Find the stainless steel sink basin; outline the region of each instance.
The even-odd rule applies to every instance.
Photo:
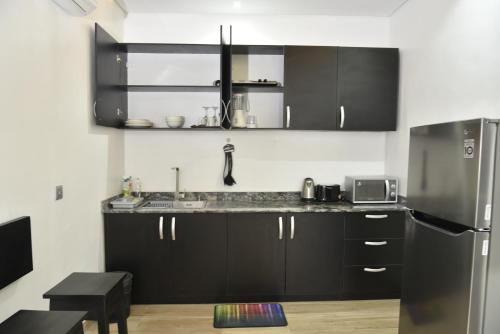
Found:
[[[207,201],[149,201],[141,207],[144,209],[197,209],[201,209],[206,207]]]
[[[206,201],[173,201],[173,208],[180,209],[200,209],[205,208],[205,207],[207,203]]]

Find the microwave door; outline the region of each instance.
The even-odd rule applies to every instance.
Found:
[[[355,186],[355,195],[356,201],[361,203],[366,202],[368,203],[373,202],[384,202],[388,201],[388,180],[357,180]]]

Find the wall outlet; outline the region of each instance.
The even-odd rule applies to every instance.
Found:
[[[56,187],[56,200],[60,200],[63,199],[63,186],[61,185],[57,186]]]

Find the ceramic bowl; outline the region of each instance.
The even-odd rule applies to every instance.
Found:
[[[184,125],[185,119],[185,117],[183,116],[167,116],[166,118],[166,122],[169,128],[180,128]]]

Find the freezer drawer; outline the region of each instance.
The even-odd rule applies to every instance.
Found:
[[[371,239],[367,240],[345,240],[345,265],[377,265],[402,264],[403,250],[404,239]]]
[[[399,334],[480,334],[483,311],[489,232],[476,232],[469,230],[455,232],[409,217],[406,228],[402,296],[401,300]]]
[[[344,268],[343,275],[344,279],[343,296],[346,299],[371,299],[394,298],[399,298],[400,294],[401,276],[401,265],[371,266],[349,266]]]

